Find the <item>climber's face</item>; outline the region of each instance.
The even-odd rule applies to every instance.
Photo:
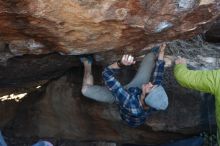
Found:
[[[142,94],[144,94],[144,95],[148,93],[156,87],[156,85],[154,85],[150,82],[146,84],[143,84],[142,87]]]

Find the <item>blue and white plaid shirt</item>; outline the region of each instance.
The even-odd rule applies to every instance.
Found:
[[[129,126],[134,127],[140,126],[140,125],[144,124],[146,119],[153,109],[151,108],[148,110],[144,110],[141,104],[140,97],[140,96],[142,92],[140,88],[136,87],[132,87],[127,90],[126,90],[114,76],[116,72],[119,69],[111,69],[107,67],[106,67],[103,72],[102,74],[105,84],[112,93],[116,98],[116,102],[119,106],[120,113],[122,120],[126,122]],[[165,62],[162,60],[157,60],[155,70],[153,76],[153,84],[156,85],[160,85],[163,79],[164,67]]]

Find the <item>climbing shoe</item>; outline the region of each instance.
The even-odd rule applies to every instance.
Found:
[[[152,52],[155,54],[158,54],[160,49],[160,46],[156,46],[152,48],[151,51]]]
[[[89,64],[92,64],[93,62],[93,55],[91,54],[87,54],[89,55],[80,55],[79,57],[82,64],[84,60],[87,60]]]

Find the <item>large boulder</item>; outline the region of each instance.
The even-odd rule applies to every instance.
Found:
[[[164,112],[158,112],[153,115],[148,120],[144,126],[137,129],[133,129],[123,125],[118,114],[117,106],[96,103],[86,99],[80,93],[80,89],[82,78],[82,70],[78,69],[79,64],[78,57],[74,56],[63,56],[66,55],[74,55],[90,53],[95,53],[94,57],[97,62],[103,65],[116,60],[124,53],[130,53],[138,57],[146,53],[151,45],[167,41],[189,38],[198,34],[206,31],[215,21],[220,14],[220,5],[219,0],[165,0],[161,1],[157,0],[47,0],[0,0],[0,89],[0,96],[16,93],[26,92],[28,94],[19,106],[11,102],[5,103],[1,103],[0,108],[1,109],[0,116],[2,120],[0,124],[1,128],[8,123],[3,132],[9,137],[43,137],[64,138],[76,140],[110,140],[122,142],[141,143],[161,143],[188,135],[197,134],[203,130],[215,131],[215,125],[213,113],[213,100],[208,100],[197,93],[192,92],[179,87],[171,76],[172,70],[169,70],[166,81],[166,88],[169,94],[170,106],[168,110]],[[168,51],[170,54],[191,56],[197,63],[201,61],[208,62],[217,66],[213,60],[218,60],[218,50],[212,51],[206,47],[201,56],[197,56],[201,50],[189,47],[187,42],[184,49],[183,49],[178,41],[173,46],[169,45]],[[70,76],[66,75],[56,80],[52,81],[52,79],[60,77],[75,65],[75,74]],[[100,75],[96,75],[96,81],[101,84]],[[127,80],[128,74],[121,80]],[[209,58],[216,54],[217,58]],[[44,86],[38,90],[37,86]],[[16,117],[11,121],[16,112]],[[61,55],[54,53],[59,52]]]
[[[73,66],[78,65],[77,58],[69,56],[63,56],[55,54],[47,54],[53,52],[58,52],[63,55],[74,55],[97,52],[94,59],[102,64],[106,64],[118,59],[124,53],[130,53],[136,56],[140,56],[144,54],[149,47],[155,44],[176,39],[189,38],[205,31],[215,22],[216,18],[220,15],[219,0],[165,0],[161,1],[155,0],[101,0],[48,0],[0,0],[0,80],[1,78],[0,86],[8,88],[23,87],[34,87],[38,86],[39,82],[46,82],[51,79],[59,76]],[[40,56],[28,56],[23,54],[36,54]]]
[[[73,64],[79,64],[74,57],[66,56],[61,56],[56,54],[42,55],[54,52],[58,52],[63,55],[75,55],[96,52],[95,59],[102,64],[106,64],[117,59],[124,53],[130,53],[136,56],[143,55],[149,46],[166,41],[170,41],[176,39],[189,38],[205,31],[215,22],[216,18],[220,15],[219,0],[165,0],[161,1],[155,0],[101,0],[48,0],[0,0],[0,79],[1,77],[0,87],[6,87],[29,86],[27,83],[34,84],[30,86],[38,86],[34,83],[44,81],[59,76],[73,66]],[[23,54],[34,54],[40,56],[28,56]],[[23,56],[19,57],[13,58],[16,56]]]
[[[161,1],[157,0],[73,0],[16,0],[12,1],[8,0],[0,0],[0,38],[6,45],[6,50],[2,49],[3,52],[8,52],[13,56],[28,54],[43,54],[56,51],[65,54],[83,54],[117,49],[117,50],[126,48],[131,51],[143,49],[147,45],[182,38],[188,38],[204,31],[212,24],[220,13],[219,5],[219,0],[165,0]],[[5,58],[11,57],[6,53]]]

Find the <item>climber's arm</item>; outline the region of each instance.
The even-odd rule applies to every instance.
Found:
[[[113,64],[105,68],[102,74],[105,84],[112,93],[116,96],[118,101],[122,103],[126,103],[125,101],[129,99],[130,95],[129,94],[120,83],[115,77],[115,74],[120,67],[124,65],[125,66],[130,65],[135,63],[134,58],[132,56],[128,55],[123,55],[123,56],[120,62],[113,63]]]
[[[190,70],[188,69],[186,64],[186,60],[182,58],[180,58],[176,60],[176,64],[174,70],[174,75],[179,84],[185,87],[208,93],[210,93],[214,94],[215,92],[215,71],[203,71],[199,70],[195,71],[196,70]]]
[[[153,84],[156,85],[160,85],[163,79],[164,69],[165,62],[164,59],[164,55],[166,46],[165,42],[160,48],[159,57],[158,55],[158,60],[156,61],[156,65],[155,70],[153,76]]]
[[[124,66],[129,66],[136,63],[134,60],[134,57],[130,55],[123,55],[123,56],[121,60],[116,62],[109,66],[110,69],[118,69]]]

